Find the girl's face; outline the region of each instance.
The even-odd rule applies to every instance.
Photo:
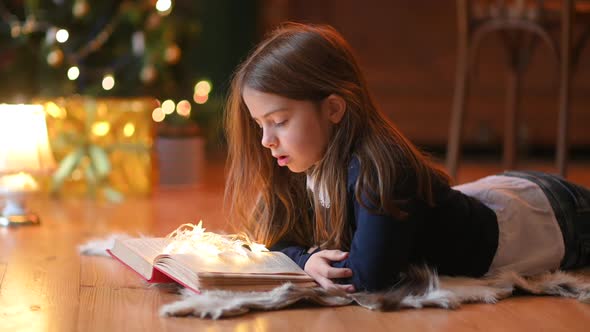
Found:
[[[334,124],[340,121],[341,117],[336,114],[334,108],[338,106],[339,102],[334,102],[331,95],[319,103],[290,99],[274,94],[262,92],[246,87],[243,93],[243,99],[249,110],[251,116],[262,129],[262,139],[261,144],[268,149],[277,162],[279,166],[287,166],[290,171],[298,173],[306,171],[323,157],[333,129]]]

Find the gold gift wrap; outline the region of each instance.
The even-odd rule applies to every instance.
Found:
[[[146,97],[136,98],[101,98],[77,96],[47,100],[37,100],[45,107],[49,139],[58,165],[57,170],[52,174],[38,179],[43,189],[48,192],[64,195],[102,197],[112,200],[119,200],[124,196],[149,195],[155,182],[155,171],[153,153],[154,128],[151,113],[158,104],[155,99]]]

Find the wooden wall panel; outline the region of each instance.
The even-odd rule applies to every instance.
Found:
[[[269,28],[283,20],[293,20],[306,22],[331,24],[341,32],[354,48],[375,98],[380,106],[397,125],[418,144],[444,146],[447,140],[454,81],[456,42],[455,2],[450,0],[433,1],[373,0],[360,1],[348,0],[300,0],[296,1],[276,0],[266,0],[265,28]],[[495,145],[501,142],[504,105],[505,55],[498,38],[490,36],[482,45],[477,74],[471,88],[471,93],[465,127],[465,143],[477,145]],[[519,131],[522,145],[553,146],[556,135],[558,75],[557,68],[546,47],[540,44],[526,75]],[[586,129],[590,121],[590,47],[586,47],[582,55],[573,86],[571,139],[574,145],[590,145],[590,131]]]

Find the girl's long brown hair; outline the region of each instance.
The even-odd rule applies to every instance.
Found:
[[[329,26],[286,23],[275,30],[262,42],[238,68],[234,75],[226,107],[225,127],[228,141],[228,176],[226,184],[225,200],[232,221],[245,226],[253,238],[269,246],[281,239],[310,247],[318,244],[323,247],[348,249],[351,239],[350,231],[347,227],[347,170],[352,157],[356,156],[360,163],[359,178],[355,187],[355,198],[376,212],[403,218],[405,214],[396,203],[410,197],[394,197],[396,185],[408,178],[415,179],[415,197],[433,205],[433,186],[436,181],[448,184],[449,178],[397,130],[376,107],[367,89],[366,83],[348,44],[336,30]],[[333,93],[345,99],[347,107],[342,121],[336,126],[324,156],[312,169],[315,181],[326,187],[331,203],[330,209],[323,208],[317,199],[318,195],[307,195],[305,174],[297,174],[278,166],[267,149],[261,145],[261,132],[251,117],[242,97],[245,86],[256,90],[298,100],[320,101]]]

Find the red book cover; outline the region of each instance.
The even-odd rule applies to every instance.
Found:
[[[134,269],[114,255],[113,254],[109,249],[106,249],[107,253],[112,257],[137,274],[144,280],[151,283],[172,283],[176,282],[175,280],[171,278],[167,275],[163,273],[159,270],[152,267],[152,277],[149,279],[147,279],[142,275]]]

